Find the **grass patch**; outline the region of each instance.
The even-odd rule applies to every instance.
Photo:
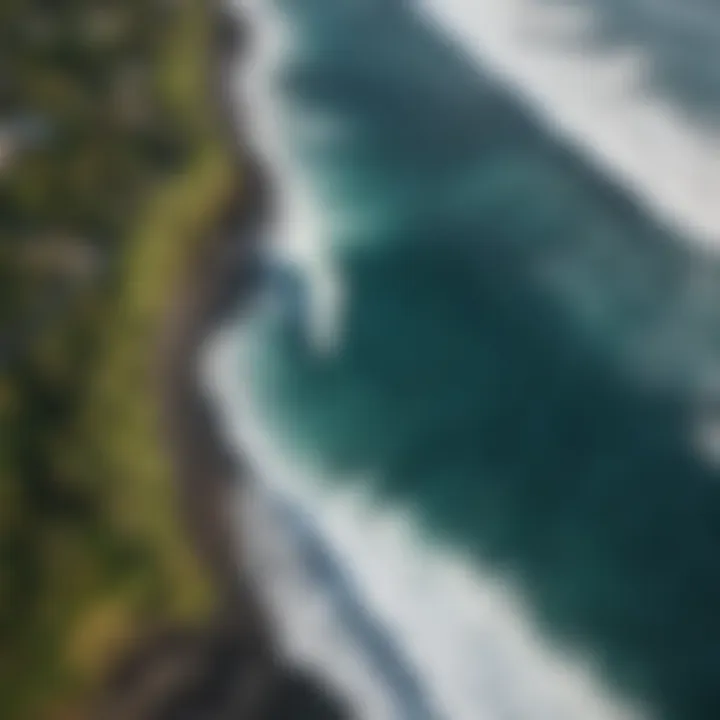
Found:
[[[108,667],[128,643],[158,623],[201,623],[213,608],[214,590],[183,532],[175,505],[173,481],[159,431],[159,392],[153,374],[159,334],[169,302],[189,262],[212,231],[236,181],[233,161],[220,132],[209,85],[212,57],[213,4],[200,0],[174,3],[169,25],[162,26],[161,51],[151,68],[152,84],[187,145],[187,158],[177,170],[143,186],[143,197],[127,217],[108,204],[108,222],[97,227],[119,228],[110,254],[113,267],[107,287],[84,289],[64,305],[62,313],[39,335],[26,362],[0,370],[0,645],[0,715],[6,720],[82,717],[81,708]],[[53,205],[53,214],[46,226],[76,219]],[[0,201],[13,209],[19,204],[10,184]],[[12,296],[4,305],[12,311]]]

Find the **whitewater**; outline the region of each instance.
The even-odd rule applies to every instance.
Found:
[[[242,328],[256,308],[253,304],[223,328],[210,347],[206,375],[226,421],[226,429],[253,472],[254,484],[238,491],[238,526],[243,535],[241,545],[271,612],[287,655],[312,667],[352,701],[358,717],[373,720],[502,720],[657,718],[654,710],[608,684],[595,659],[543,635],[514,582],[450,544],[424,534],[411,504],[379,500],[372,494],[373,476],[349,478],[341,484],[330,483],[309,463],[273,438],[251,392],[239,359],[247,352]],[[499,84],[512,90],[547,129],[638,199],[645,211],[690,243],[702,257],[714,258],[720,238],[720,134],[717,130],[720,102],[697,108],[671,83],[661,83],[655,75],[666,47],[649,32],[593,43],[612,22],[613,4],[543,2],[535,0],[427,0],[416,8]],[[289,146],[288,135],[297,132],[305,143],[315,135],[323,142],[346,131],[329,118],[287,116],[273,76],[277,64],[301,52],[291,23],[283,23],[282,3],[256,0],[236,6],[252,28],[251,68],[246,57],[237,71],[237,103],[254,145],[269,168],[280,208],[265,231],[269,267],[279,260],[301,267],[311,289],[299,292],[289,279],[283,290],[311,325],[311,335],[320,351],[332,355],[345,310],[344,289],[334,270],[327,239],[366,221],[352,212],[352,203],[332,205],[317,199]],[[632,5],[638,27],[661,27],[667,36],[720,46],[720,14],[709,5],[689,2],[682,13],[671,4],[638,0]],[[334,0],[338,6],[383,12],[390,4],[375,0]],[[307,2],[320,8],[331,3]]]

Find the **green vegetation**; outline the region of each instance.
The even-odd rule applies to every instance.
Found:
[[[198,0],[0,0],[0,716],[5,720],[82,717],[82,704],[108,666],[129,641],[157,623],[202,621],[212,607],[213,590],[183,536],[174,507],[170,474],[160,441],[152,368],[160,324],[169,298],[193,252],[208,234],[234,182],[232,162],[222,142],[208,89],[212,58],[213,4]]]

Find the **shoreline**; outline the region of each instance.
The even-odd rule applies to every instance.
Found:
[[[157,351],[157,369],[162,428],[172,469],[179,513],[200,561],[207,570],[220,598],[209,628],[192,632],[185,638],[192,656],[200,655],[205,666],[205,683],[215,688],[218,697],[207,697],[207,687],[197,688],[199,717],[226,718],[283,718],[305,707],[316,720],[347,717],[347,713],[322,685],[299,668],[291,667],[277,652],[273,629],[243,562],[237,516],[233,510],[247,477],[243,461],[225,440],[218,413],[202,383],[201,364],[205,342],[252,291],[261,224],[269,212],[269,185],[246,137],[241,110],[235,104],[231,84],[247,47],[249,28],[224,2],[218,0],[211,11],[215,24],[209,80],[216,119],[233,155],[232,189],[208,236],[183,273],[166,314]],[[161,646],[173,638],[155,639]]]
[[[258,166],[250,157],[239,158],[241,137],[231,136],[227,144],[235,153],[231,193],[196,255],[190,259],[170,302],[159,344],[157,370],[163,415],[162,421],[180,500],[181,511],[198,552],[217,582],[230,594],[237,575],[229,519],[225,512],[228,491],[243,471],[224,441],[217,419],[203,388],[199,368],[204,344],[226,315],[239,305],[252,280],[252,254],[257,245],[256,230],[262,214],[263,192]],[[235,126],[227,92],[235,54],[220,45],[215,50],[213,74],[215,98],[226,131]]]

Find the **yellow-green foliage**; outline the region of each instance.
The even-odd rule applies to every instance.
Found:
[[[92,240],[110,268],[101,285],[72,280],[61,301],[44,304],[52,321],[32,327],[31,344],[17,357],[0,354],[0,718],[12,720],[82,716],[75,709],[127,642],[157,622],[200,622],[212,606],[213,590],[190,549],[175,511],[172,479],[160,437],[157,381],[153,374],[160,329],[169,300],[192,253],[207,236],[231,188],[233,166],[216,128],[209,91],[212,3],[196,0],[163,4],[162,23],[133,24],[131,10],[152,5],[117,0],[117,13],[130,19],[96,27],[116,29],[98,36],[126,38],[123,53],[106,59],[109,68],[135,54],[142,59],[159,130],[172,119],[167,135],[182,139],[184,158],[168,171],[155,171],[129,131],[113,129],[100,101],[93,109],[92,96],[70,72],[43,74],[42,56],[23,66],[48,114],[71,118],[85,135],[75,140],[79,155],[63,155],[62,148],[38,149],[29,168],[20,162],[0,177],[0,245],[15,251],[0,253],[0,274],[9,279],[0,295],[0,338],[28,325],[34,305],[19,299],[44,297],[42,281],[12,264],[19,248],[49,235]],[[66,208],[52,200],[64,175],[73,186],[65,195]],[[22,2],[3,6],[0,23],[24,11]],[[97,132],[113,147],[102,148],[88,137]],[[112,192],[126,193],[120,204]]]

